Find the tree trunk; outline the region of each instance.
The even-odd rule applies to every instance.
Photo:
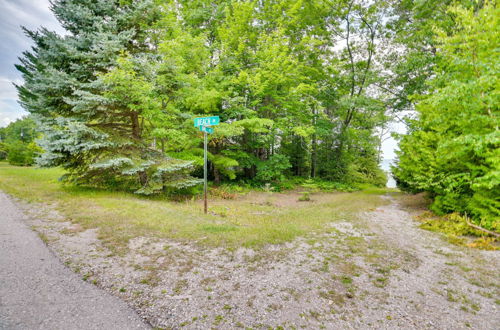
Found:
[[[166,180],[165,175],[162,175],[162,192],[165,193],[167,192]]]
[[[314,178],[316,177],[317,165],[317,151],[316,134],[313,134],[312,139],[312,144],[311,163],[311,177]]]
[[[140,139],[141,137],[141,130],[139,122],[139,117],[137,112],[133,112],[131,113],[132,129],[132,137],[135,139]]]
[[[275,137],[276,137],[274,129],[273,130],[272,137],[271,148],[270,152],[271,156],[274,155],[275,149]]]
[[[312,140],[311,142],[312,146],[311,159],[311,171],[310,175],[312,179],[316,177],[316,173],[317,153],[317,147],[316,134],[315,132],[312,136]],[[314,106],[313,107],[313,125],[316,130],[316,110]]]
[[[139,177],[140,184],[143,186],[145,186],[146,185],[148,180],[147,173],[144,171],[142,171],[138,173]]]
[[[218,169],[214,166],[214,172],[213,170],[214,176],[214,184],[216,185],[220,185],[221,179],[220,173]]]

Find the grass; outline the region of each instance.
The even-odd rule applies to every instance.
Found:
[[[399,204],[405,208],[418,214],[415,218],[420,222],[420,228],[431,231],[441,233],[446,240],[451,244],[486,250],[500,250],[500,240],[483,232],[470,227],[466,222],[465,218],[457,213],[453,213],[440,216],[428,210],[428,207],[431,201],[426,194],[422,193],[414,195],[400,193],[392,194],[398,200]]]
[[[336,221],[354,218],[359,212],[366,211],[385,203],[380,197],[383,190],[346,193],[322,193],[314,194],[314,200],[309,203],[298,202],[299,193],[295,192],[283,193],[251,192],[231,200],[220,198],[209,198],[209,215],[202,214],[202,201],[197,199],[180,202],[175,202],[160,198],[147,198],[129,193],[77,187],[63,184],[57,180],[64,173],[60,168],[44,169],[12,166],[5,163],[0,163],[0,189],[12,195],[32,203],[51,204],[67,219],[80,225],[83,229],[98,228],[99,238],[110,246],[119,249],[125,247],[131,238],[139,236],[148,236],[193,242],[209,246],[236,248],[240,246],[258,248],[268,244],[277,244],[290,241],[299,236],[314,232],[325,232],[330,230],[326,224]]]
[[[466,223],[464,218],[456,213],[440,216],[435,215],[430,212],[425,212],[417,218],[421,221],[420,227],[427,230],[442,233],[448,242],[457,245],[467,246],[473,248],[488,250],[500,250],[499,239],[494,237],[484,237],[485,233],[472,228]]]

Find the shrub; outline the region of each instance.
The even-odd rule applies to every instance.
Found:
[[[287,156],[278,154],[274,154],[267,161],[263,161],[257,165],[257,171],[256,180],[260,182],[283,181],[285,177],[284,172],[289,169],[291,165]]]
[[[308,192],[302,192],[302,194],[299,198],[298,201],[308,201],[312,200],[310,198],[310,193]]]
[[[0,160],[6,160],[8,154],[8,150],[6,144],[4,143],[0,143]]]
[[[7,159],[9,163],[13,165],[24,166],[31,166],[34,162],[35,151],[33,147],[20,141],[15,141],[8,144],[8,148]]]
[[[334,191],[350,192],[358,190],[351,185],[344,183],[319,179],[309,179],[304,181],[301,185],[302,187],[314,190],[329,191],[329,192]]]

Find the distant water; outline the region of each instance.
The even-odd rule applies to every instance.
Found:
[[[392,176],[390,166],[394,164],[394,159],[383,159],[380,164],[381,168],[386,172],[388,176],[388,180],[386,184],[387,187],[390,188],[395,188],[396,186],[396,182]]]

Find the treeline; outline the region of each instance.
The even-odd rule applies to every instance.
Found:
[[[494,1],[338,0],[275,0],[253,1],[219,0],[148,0],[126,1],[56,0],[51,9],[69,34],[61,36],[46,30],[26,31],[36,45],[24,53],[18,68],[23,74],[25,84],[18,87],[21,102],[37,121],[43,152],[36,162],[43,166],[62,166],[69,171],[66,179],[82,184],[123,187],[144,194],[197,185],[202,161],[201,135],[193,126],[193,117],[219,114],[222,123],[209,138],[210,179],[218,183],[230,180],[244,180],[254,184],[277,183],[285,178],[315,178],[347,183],[385,184],[385,176],[379,167],[381,143],[390,121],[399,118],[402,110],[417,111],[418,117],[409,121],[410,134],[402,139],[398,166],[393,170],[400,186],[413,191],[429,191],[435,199],[435,210],[470,212],[491,229],[498,213],[498,61],[495,51],[498,40],[498,11]]]
[[[496,1],[475,2],[471,5],[454,5],[449,7],[443,13],[448,19],[435,18],[431,20],[435,33],[428,39],[436,51],[436,56],[432,57],[433,76],[426,85],[426,92],[418,95],[416,107],[417,118],[409,122],[409,134],[401,138],[398,164],[393,170],[400,187],[413,192],[427,191],[433,199],[432,209],[438,213],[458,212],[471,217],[482,227],[500,232],[500,142],[499,81],[500,63],[498,49],[500,43],[499,30],[500,9],[496,7]]]
[[[37,161],[42,166],[62,166],[69,170],[68,179],[81,183],[104,185],[124,185],[141,193],[153,193],[173,187],[185,187],[198,183],[197,172],[202,159],[201,136],[192,126],[194,116],[219,115],[223,124],[217,127],[209,142],[210,177],[216,182],[238,179],[261,183],[278,181],[284,176],[312,177],[345,182],[385,183],[385,175],[379,168],[379,130],[389,121],[392,109],[391,94],[385,92],[390,83],[384,69],[391,61],[384,49],[390,42],[386,28],[389,2],[383,1],[367,4],[363,1],[181,1],[83,1],[62,0],[53,2],[53,11],[69,35],[61,36],[46,30],[27,32],[36,45],[25,53],[18,68],[23,73],[25,84],[18,90],[24,107],[37,117],[42,137],[40,144],[45,151]]]
[[[37,145],[34,141],[36,137],[37,131],[35,123],[31,118],[25,117],[9,124],[8,126],[0,129],[0,160],[7,160],[11,165],[29,166],[34,164],[35,158],[42,150]]]

